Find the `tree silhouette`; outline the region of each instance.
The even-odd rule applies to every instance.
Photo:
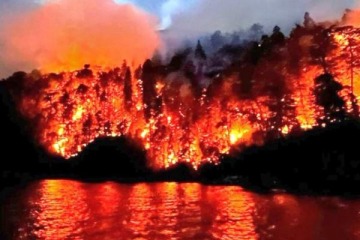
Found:
[[[93,77],[93,73],[90,68],[90,65],[89,64],[85,64],[83,69],[82,70],[78,72],[76,77],[79,78],[89,78]]]
[[[254,41],[254,40],[257,41],[264,35],[264,30],[263,32],[264,27],[261,25],[257,23],[255,24],[254,24],[250,27],[249,31],[249,35],[250,39]]]
[[[321,124],[325,123],[326,124],[338,121],[344,120],[346,115],[345,108],[345,101],[339,96],[339,92],[344,88],[339,82],[335,81],[334,77],[330,73],[325,73],[315,78],[315,86],[314,91],[316,102],[316,104],[323,108],[323,117],[317,120]]]
[[[132,82],[131,71],[129,67],[127,67],[125,75],[124,86],[124,91],[125,105],[125,109],[129,111],[131,109],[132,103]]]
[[[335,43],[333,38],[331,37],[330,30],[324,28],[320,26],[321,27],[316,27],[313,32],[313,39],[312,44],[310,48],[310,54],[312,59],[312,63],[318,65],[322,67],[324,73],[330,72],[333,63],[329,61],[328,62],[328,57],[337,47],[336,43]]]
[[[217,50],[221,48],[224,44],[225,43],[224,38],[222,35],[221,31],[216,31],[215,33],[211,35],[210,39],[211,45],[213,49],[213,50]]]
[[[156,83],[154,68],[151,60],[148,59],[144,64],[143,66],[142,77],[143,97],[144,111],[144,115],[147,122],[152,117],[152,113],[155,107],[156,97],[156,91],[155,87]]]
[[[199,59],[206,60],[207,58],[207,57],[203,48],[200,42],[200,40],[198,40],[197,45],[195,51],[195,57]]]
[[[350,105],[351,109],[351,113],[353,117],[359,117],[360,113],[360,111],[357,99],[355,95],[351,92],[350,91],[348,98],[349,96]]]
[[[316,26],[316,23],[315,22],[311,17],[309,13],[310,12],[306,12],[304,16],[304,22],[303,24],[305,28],[312,28]]]
[[[279,26],[275,26],[273,30],[273,32],[270,38],[271,39],[271,43],[274,45],[281,45],[285,43],[285,36],[281,31],[280,27]]]
[[[349,20],[350,16],[353,12],[351,9],[345,9],[345,11],[342,17],[342,21],[341,19],[342,24],[347,24]]]
[[[191,51],[191,48],[188,48],[184,50],[178,52],[172,57],[168,66],[170,71],[177,71],[181,69],[181,68],[184,64],[187,58]]]

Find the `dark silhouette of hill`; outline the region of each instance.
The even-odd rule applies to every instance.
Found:
[[[163,181],[182,182],[191,182],[198,181],[199,174],[198,176],[198,174],[193,168],[190,164],[184,163],[177,163],[179,164],[175,164],[175,165],[163,170],[155,171],[151,177],[150,180],[155,181]]]
[[[5,82],[0,82],[0,136],[1,150],[0,173],[2,178],[10,181],[19,182],[32,176],[35,172],[39,171],[39,165],[41,159],[50,158],[33,140],[26,128],[26,124],[18,113],[10,95],[5,86]]]
[[[103,137],[105,138],[100,138],[91,143],[77,156],[69,160],[71,167],[70,171],[78,177],[90,179],[110,179],[108,178],[125,180],[138,179],[145,179],[149,174],[149,170],[147,167],[146,157],[145,152],[135,143],[123,137]]]

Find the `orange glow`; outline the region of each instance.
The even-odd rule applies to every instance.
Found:
[[[46,180],[42,182],[40,191],[41,195],[39,202],[39,212],[34,211],[36,215],[37,224],[44,227],[38,229],[35,233],[37,239],[64,239],[71,234],[77,233],[81,227],[81,221],[85,221],[89,218],[89,214],[86,201],[85,200],[85,193],[81,186],[81,183],[77,183],[69,181]],[[48,220],[52,218],[52,222]]]
[[[360,100],[360,75],[359,70],[360,66],[358,62],[358,59],[360,55],[360,28],[346,27],[333,32],[332,35],[334,39],[338,46],[330,57],[329,61],[332,61],[337,63],[332,69],[338,80],[346,87],[343,92],[344,96],[346,93],[346,91],[353,91],[354,95],[357,96],[357,100]],[[345,59],[342,61],[337,61],[340,57]]]
[[[80,68],[85,64],[90,64],[94,66],[100,66],[115,67],[121,64],[125,59],[133,66],[138,66],[147,58],[151,56],[160,43],[156,30],[156,19],[133,5],[127,4],[117,4],[112,0],[58,0],[56,1],[46,1],[42,6],[15,16],[11,17],[11,21],[6,22],[4,27],[0,32],[0,37],[2,41],[2,53],[4,61],[14,68],[30,71],[35,68],[47,72],[72,71]]]
[[[259,239],[254,222],[255,203],[250,193],[245,192],[239,187],[210,187],[192,183],[182,184],[172,183],[138,184],[134,185],[120,184],[110,182],[98,184],[78,183],[73,181],[59,180],[47,180],[40,183],[35,183],[32,194],[29,193],[29,201],[24,202],[25,208],[24,217],[18,222],[22,230],[15,232],[17,239],[42,239],[46,240],[77,239],[195,239]]]
[[[73,115],[72,120],[75,121],[80,120],[84,112],[84,108],[83,110],[82,106],[79,106],[75,111]]]
[[[234,127],[234,128],[230,130],[230,137],[229,135],[230,144],[233,145],[237,144],[237,143],[241,142],[241,141],[246,133],[250,132],[250,130],[246,129],[241,126],[237,127]]]
[[[225,189],[218,189],[219,192],[209,192],[208,198],[214,199],[215,203],[214,204],[215,212],[217,212],[217,216],[214,216],[216,222],[220,223],[219,219],[227,219],[221,223],[223,224],[213,224],[211,231],[216,239],[244,239],[255,240],[260,238],[254,230],[255,226],[253,216],[255,209],[255,203],[252,198],[251,194],[244,192],[240,193],[242,190],[237,187],[229,187]],[[236,221],[228,221],[231,219],[236,219]]]
[[[333,197],[321,197],[293,196],[285,194],[256,194],[245,191],[241,187],[223,186],[211,186],[189,183],[185,184],[169,183],[135,184],[120,184],[111,182],[101,183],[82,183],[65,180],[45,180],[31,183],[23,188],[16,190],[6,202],[3,209],[4,223],[6,228],[5,239],[37,239],[52,240],[75,239],[195,239],[199,240],[214,239],[288,239],[296,240],[317,239],[321,236],[325,239],[333,240],[344,239],[358,239],[360,222],[358,215],[360,208],[360,204],[358,200]]]
[[[94,71],[92,76],[79,77],[83,71],[66,72],[55,77],[51,75],[43,75],[42,79],[29,82],[29,87],[37,81],[47,82],[43,89],[39,89],[39,95],[33,96],[28,95],[20,99],[20,108],[24,116],[31,118],[32,114],[44,116],[37,125],[38,141],[50,151],[68,158],[75,155],[96,138],[100,136],[126,136],[136,140],[146,149],[149,160],[149,165],[155,168],[165,168],[180,162],[191,163],[196,169],[203,161],[216,162],[219,155],[228,153],[232,145],[243,144],[252,144],[252,133],[260,127],[253,125],[240,110],[247,108],[247,103],[238,102],[234,97],[228,104],[227,110],[222,110],[220,97],[198,107],[201,111],[197,120],[191,121],[192,112],[186,109],[197,103],[184,101],[178,106],[172,106],[166,98],[171,90],[165,83],[156,83],[157,89],[164,89],[156,94],[163,99],[162,112],[151,117],[147,122],[143,115],[146,108],[138,107],[143,105],[142,80],[131,78],[133,91],[131,109],[125,109],[125,97],[123,81],[119,80],[123,74],[122,70],[102,71],[98,70]],[[232,85],[232,80],[228,79],[225,84]],[[264,107],[263,112],[267,112]]]

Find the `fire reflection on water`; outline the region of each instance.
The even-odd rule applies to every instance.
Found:
[[[227,188],[208,187],[197,184],[183,184],[171,183],[124,185],[110,182],[98,184],[85,184],[73,181],[59,180],[46,180],[30,186],[31,190],[21,193],[23,207],[30,210],[30,214],[22,212],[22,220],[15,218],[7,223],[14,231],[15,239],[89,239],[233,239],[237,236],[243,239],[257,239],[253,221],[251,216],[254,206],[250,194],[242,192],[240,188],[233,187]],[[9,208],[20,210],[17,204]],[[10,205],[15,203],[11,201]]]
[[[33,232],[36,237],[40,239],[53,239],[55,235],[59,239],[64,239],[73,237],[73,239],[81,239],[82,234],[81,231],[89,218],[89,212],[84,197],[86,193],[81,186],[81,183],[75,182],[71,182],[71,184],[67,184],[66,182],[56,181],[44,181],[40,183],[39,189],[40,193],[40,198],[33,202],[34,206],[31,217],[34,218],[34,227]]]
[[[344,239],[359,239],[360,213],[360,202],[356,200],[343,200],[336,198],[298,197],[285,194],[263,195],[247,192],[239,187],[213,186],[206,186],[191,183],[181,184],[176,183],[130,184],[119,184],[111,182],[91,184],[65,180],[44,180],[29,185],[12,193],[1,205],[1,232],[6,234],[3,239],[97,239],[231,239]]]

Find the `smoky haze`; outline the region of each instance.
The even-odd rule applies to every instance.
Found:
[[[14,9],[12,13],[2,18],[0,29],[0,46],[1,50],[0,61],[0,77],[5,77],[16,71],[30,71],[36,68],[45,72],[80,69],[85,64],[96,65],[110,67],[120,66],[125,58],[130,65],[138,65],[151,56],[161,42],[156,31],[157,19],[133,5],[125,4],[117,4],[111,0],[55,0],[40,4],[31,4],[22,10],[16,5],[3,3],[4,8]]]
[[[171,32],[178,32],[187,35],[194,35],[212,32],[219,30],[227,32],[237,30],[240,28],[247,28],[255,23],[261,23],[265,28],[265,30],[270,30],[274,25],[278,25],[286,31],[293,27],[295,23],[301,23],[305,12],[310,12],[315,19],[320,21],[331,20],[341,17],[346,8],[354,8],[360,0],[303,0],[299,1],[293,0],[198,0],[196,4],[191,8],[178,14],[174,14],[172,20],[172,24],[170,28]]]
[[[118,64],[122,58],[134,58],[141,59],[150,56],[159,44],[159,37],[155,30],[159,28],[161,22],[162,36],[168,49],[174,50],[183,39],[195,39],[218,30],[226,33],[248,28],[255,23],[259,23],[264,26],[264,31],[268,32],[276,25],[280,26],[285,34],[297,23],[301,23],[305,12],[308,11],[316,21],[331,20],[340,18],[346,8],[354,8],[359,7],[360,0],[228,0],[115,0],[32,0],[0,0],[0,78],[8,76],[15,71],[22,70],[29,71],[34,68],[52,68],[63,65],[65,67],[77,58],[76,68],[84,62],[96,64]],[[153,6],[158,6],[156,11],[151,10],[149,1],[153,1]],[[120,4],[114,2],[122,2],[133,3],[133,6]],[[145,12],[146,8],[151,14]],[[96,61],[91,61],[96,56]],[[158,19],[152,15],[156,14]]]

